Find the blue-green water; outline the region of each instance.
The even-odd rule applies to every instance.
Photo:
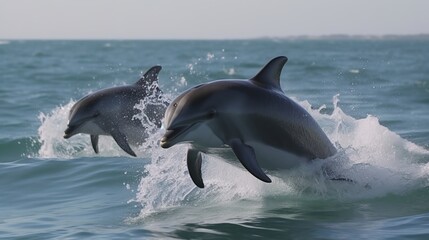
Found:
[[[388,239],[428,239],[429,232],[429,39],[424,37],[404,37],[372,39],[324,39],[208,41],[0,41],[0,238],[45,239],[79,239],[84,238],[107,239],[157,238],[208,239],[226,238],[235,239],[342,239],[349,238]],[[270,59],[285,54],[289,59],[282,73],[282,86],[286,94],[296,100],[309,111],[340,150],[334,157],[285,172],[283,179],[273,177],[273,184],[261,183],[247,172],[210,156],[204,159],[203,172],[206,189],[197,189],[186,172],[185,147],[180,145],[167,150],[159,148],[157,142],[162,134],[162,129],[151,135],[146,144],[137,149],[138,158],[130,158],[108,137],[100,139],[100,155],[93,154],[88,135],[76,136],[68,140],[62,138],[66,124],[68,111],[75,101],[90,92],[103,88],[131,83],[137,80],[141,72],[156,64],[164,66],[160,76],[160,86],[171,99],[184,90],[199,83],[225,78],[250,78]],[[325,165],[340,171],[354,183],[331,181],[321,171]]]

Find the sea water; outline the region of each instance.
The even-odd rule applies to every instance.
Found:
[[[429,232],[429,38],[425,36],[406,37],[236,40],[228,41],[0,41],[0,238],[45,239],[160,239],[172,238],[185,239],[357,239],[428,239]],[[192,182],[186,168],[186,145],[178,145],[168,149],[159,148],[159,142],[164,130],[151,127],[148,141],[136,148],[137,158],[130,157],[120,149],[110,137],[100,137],[100,155],[93,152],[88,135],[78,135],[66,140],[63,136],[70,108],[83,96],[103,88],[134,83],[152,65],[162,65],[159,84],[167,99],[172,99],[187,88],[216,79],[244,79],[253,77],[271,58],[284,54],[289,60],[282,72],[281,84],[285,94],[303,106],[317,121],[339,151],[335,156],[285,171],[282,178],[271,176],[273,183],[267,184],[258,180],[241,167],[234,166],[220,159],[209,156],[203,157],[203,177],[206,187],[200,190]],[[353,181],[333,181],[325,169],[330,169]],[[143,111],[149,99],[143,99],[135,107]],[[145,115],[141,113],[135,116],[144,124]]]

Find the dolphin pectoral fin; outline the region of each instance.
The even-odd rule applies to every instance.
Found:
[[[188,171],[192,180],[196,186],[200,188],[204,188],[204,184],[203,182],[201,170],[202,162],[202,154],[200,151],[190,148],[187,153],[187,163]]]
[[[92,146],[95,152],[96,153],[98,154],[99,153],[98,144],[99,136],[97,135],[90,135],[91,141]]]
[[[264,182],[270,183],[271,179],[266,175],[260,167],[256,159],[256,156],[253,148],[243,143],[241,140],[237,139],[232,139],[229,143],[229,144],[233,151],[236,156],[245,168],[253,175],[257,178]]]
[[[128,143],[125,135],[119,131],[114,131],[113,133],[112,131],[112,136],[116,142],[121,148],[122,149],[129,154],[135,157],[136,157],[136,155],[129,145]]]

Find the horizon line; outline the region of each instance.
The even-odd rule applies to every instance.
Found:
[[[255,40],[303,40],[344,39],[389,39],[414,37],[423,38],[429,38],[429,33],[420,33],[416,34],[332,34],[314,35],[308,34],[285,36],[272,36],[250,37],[242,37],[208,38],[199,37],[193,38],[184,38],[180,37],[176,38],[136,38],[132,37],[128,38],[122,37],[105,38],[93,37],[72,37],[68,38],[54,37],[48,38],[43,37],[15,38],[0,38],[0,41],[190,41],[188,40],[197,41],[224,41]]]

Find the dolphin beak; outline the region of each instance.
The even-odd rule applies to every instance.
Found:
[[[177,132],[179,131],[171,130],[167,130],[163,137],[161,138],[160,143],[161,147],[164,148],[168,148],[174,145],[175,144],[171,144],[171,139],[172,141],[175,137],[173,136],[177,135]]]
[[[168,148],[174,145],[178,142],[177,139],[178,135],[179,136],[192,126],[191,124],[191,126],[176,128],[171,130],[167,130],[164,135],[161,139],[160,142],[161,147],[164,148]]]
[[[172,146],[168,143],[168,138],[164,136],[164,137],[161,138],[160,142],[160,146],[163,148],[168,148]]]
[[[73,132],[75,129],[75,127],[69,126],[68,126],[66,130],[64,132],[64,139],[67,139],[74,135]]]

